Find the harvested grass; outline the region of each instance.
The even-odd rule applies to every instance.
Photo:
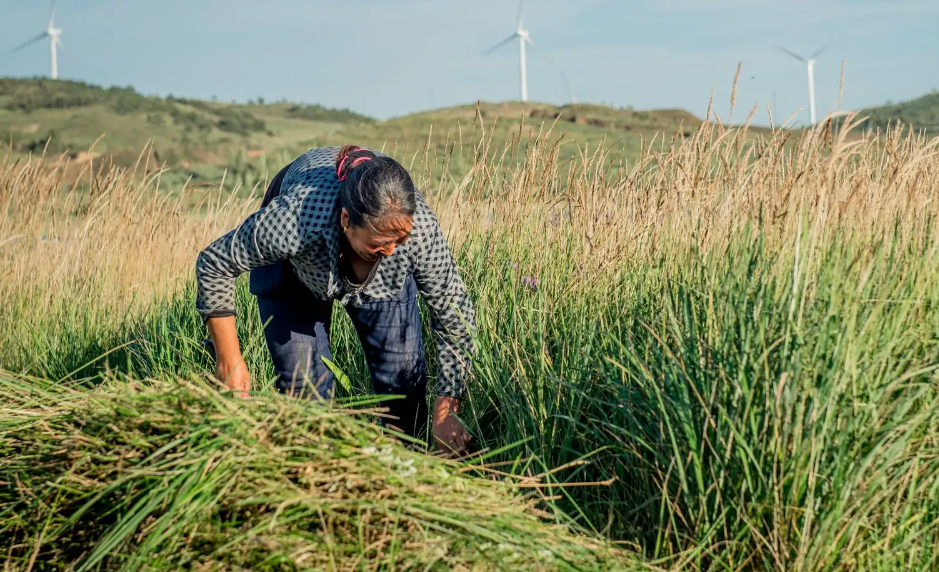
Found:
[[[7,401],[0,422],[0,549],[14,569],[134,570],[194,568],[228,570],[413,570],[627,570],[641,567],[601,541],[571,534],[568,528],[545,522],[535,495],[522,495],[512,479],[490,480],[466,475],[460,465],[406,449],[348,409],[332,409],[277,397],[255,398],[248,402],[225,397],[203,383],[111,380],[94,391],[4,375],[0,380]]]

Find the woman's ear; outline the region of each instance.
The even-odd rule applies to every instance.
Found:
[[[348,229],[350,224],[350,219],[348,211],[344,207],[341,209],[340,220],[340,224],[343,229]]]

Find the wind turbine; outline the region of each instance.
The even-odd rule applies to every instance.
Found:
[[[793,58],[806,64],[808,77],[808,85],[810,105],[810,121],[813,126],[816,122],[816,114],[814,84],[814,66],[816,62],[816,58],[827,49],[827,46],[821,48],[814,53],[807,59],[787,49],[780,46],[776,46],[777,49]]]
[[[50,18],[46,30],[33,38],[15,48],[12,53],[16,53],[33,44],[48,38],[50,43],[51,65],[51,71],[50,76],[53,80],[58,79],[57,54],[57,48],[63,47],[60,38],[62,30],[54,27],[54,0],[50,10]]]
[[[523,0],[520,0],[519,5],[516,31],[508,37],[487,51],[484,55],[488,55],[505,45],[517,39],[519,43],[520,83],[520,93],[522,102],[527,102],[527,74],[526,51],[526,44],[530,45],[534,48],[534,44],[530,38],[530,33],[523,28],[522,17]]]

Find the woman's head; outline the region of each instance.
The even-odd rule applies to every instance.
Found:
[[[383,256],[390,256],[396,247],[404,243],[410,236],[416,204],[416,190],[408,173],[399,163],[388,157],[380,157],[366,149],[349,145],[340,150],[336,163],[337,176],[341,182],[340,195],[341,212],[340,221],[344,233],[352,249],[363,259],[373,262]]]

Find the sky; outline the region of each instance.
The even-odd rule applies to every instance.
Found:
[[[484,52],[515,31],[518,4],[511,0],[159,0],[57,0],[54,17],[65,49],[59,60],[60,77],[102,85],[130,85],[142,93],[244,102],[259,97],[347,108],[382,119],[428,109],[484,101],[519,99],[518,45],[510,44],[487,56]],[[529,100],[560,104],[570,102],[562,70],[577,101],[641,109],[684,108],[703,118],[713,94],[713,110],[723,118],[741,122],[756,105],[755,123],[768,124],[768,109],[775,109],[776,121],[808,122],[806,66],[773,48],[778,45],[805,56],[828,44],[815,67],[816,101],[820,118],[833,109],[848,110],[916,98],[939,87],[939,0],[526,0],[523,22],[536,46],[529,49]],[[0,76],[27,77],[49,74],[49,43],[38,43],[12,55],[11,49],[46,29],[50,5],[43,0],[0,0]],[[729,113],[733,79],[739,62],[743,63],[732,118]],[[842,61],[845,65],[843,94],[839,102]]]

